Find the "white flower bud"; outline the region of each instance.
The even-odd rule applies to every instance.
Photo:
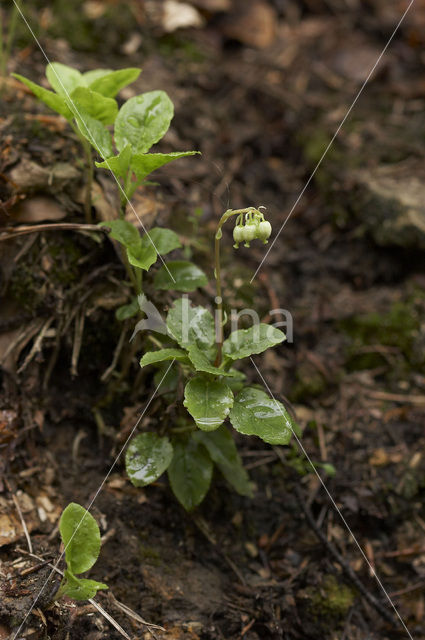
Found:
[[[263,222],[260,222],[257,229],[257,233],[256,237],[260,240],[261,240],[265,243],[267,243],[267,241],[271,234],[272,228],[270,222],[266,221],[261,221]]]
[[[244,227],[238,225],[234,227],[233,232],[233,237],[235,244],[235,248],[238,248],[240,241],[241,243],[244,239]]]
[[[243,240],[245,240],[245,242],[249,242],[253,240],[257,237],[257,225],[248,223],[243,228]]]

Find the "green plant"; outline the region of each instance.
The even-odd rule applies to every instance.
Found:
[[[115,97],[122,88],[135,81],[142,70],[135,68],[130,68],[113,71],[108,69],[97,69],[82,73],[76,69],[54,61],[46,66],[46,77],[53,91],[48,90],[19,74],[12,74],[32,91],[37,98],[68,121],[81,143],[86,159],[86,185],[85,208],[86,219],[89,223],[91,219],[91,193],[93,178],[93,161],[91,149],[91,143],[95,143],[95,148],[103,158],[112,149],[112,145],[109,141],[110,135],[105,126],[113,124],[118,113],[118,106]]]
[[[147,271],[158,258],[181,246],[178,236],[172,230],[157,228],[141,237],[135,227],[124,219],[126,205],[140,185],[145,182],[148,175],[171,161],[198,153],[194,151],[163,153],[148,153],[151,147],[163,137],[169,128],[174,111],[172,102],[164,91],[152,91],[130,98],[119,109],[115,97],[121,89],[137,79],[141,69],[131,68],[114,71],[106,69],[96,69],[84,73],[60,63],[54,62],[46,66],[46,77],[54,91],[50,91],[17,74],[12,74],[22,82],[45,104],[67,119],[84,148],[87,174],[85,208],[87,221],[91,216],[91,193],[93,178],[92,146],[102,159],[95,166],[112,171],[119,189],[120,207],[118,219],[100,223],[111,230],[110,237],[122,245],[122,256],[131,283],[137,295],[142,292],[142,272]],[[156,278],[156,287],[160,289],[176,289],[182,291],[190,291],[207,282],[204,273],[189,261],[176,261],[163,265]],[[125,319],[140,311],[135,297],[130,303],[118,311],[118,318]],[[108,128],[111,124],[115,126],[113,138]]]
[[[232,216],[238,216],[234,232],[235,242],[239,241],[239,230],[248,228],[249,234],[242,239],[248,242],[256,238],[266,242],[271,230],[262,213],[252,207],[243,210],[227,211],[220,220],[215,237],[216,318],[202,306],[192,307],[188,299],[184,297],[176,301],[166,317],[169,344],[158,350],[145,353],[140,362],[140,367],[172,361],[178,362],[185,383],[183,404],[187,411],[180,410],[171,428],[161,428],[161,433],[144,432],[136,436],[131,442],[126,453],[126,470],[134,486],[144,486],[155,481],[167,470],[172,490],[182,505],[189,511],[201,503],[209,488],[214,464],[240,495],[251,495],[252,488],[230,431],[224,423],[228,418],[235,431],[247,435],[254,435],[273,445],[287,445],[294,429],[298,434],[298,428],[283,405],[256,386],[245,386],[245,375],[235,368],[241,360],[262,352],[284,341],[286,336],[278,329],[263,323],[241,330],[234,330],[225,340],[223,333],[223,309],[220,261],[220,244],[223,224]]]
[[[64,573],[64,577],[57,593],[55,599],[66,596],[76,600],[86,600],[95,596],[98,590],[109,589],[106,584],[77,576],[87,571],[95,564],[100,552],[101,542],[99,528],[94,518],[86,509],[75,503],[70,503],[64,510],[60,518],[59,529],[64,548],[67,567]]]

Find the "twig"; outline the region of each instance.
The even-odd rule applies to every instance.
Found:
[[[50,560],[45,560],[47,561],[42,562],[37,565],[28,568],[21,571],[19,575],[21,576],[25,576],[35,572],[39,570],[45,566],[49,564]]]
[[[33,551],[32,544],[28,529],[24,518],[18,501],[10,486],[9,482],[7,478],[5,478],[5,483],[10,493],[15,506],[17,512],[19,516],[24,533],[29,551],[31,554]]]
[[[307,521],[318,538],[337,561],[348,577],[371,606],[388,622],[395,624],[395,620],[391,613],[379,602],[375,596],[368,591],[350,566],[339,553],[335,547],[326,537],[322,531],[318,528],[314,519],[310,511],[305,504],[303,496],[299,488],[296,484],[294,488],[296,496]]]
[[[42,327],[36,338],[30,351],[26,357],[22,365],[18,368],[17,373],[18,374],[22,373],[30,363],[36,354],[40,352],[42,348],[42,344],[48,330],[54,319],[53,317],[49,317]]]
[[[111,598],[114,604],[122,611],[131,618],[135,620],[141,624],[147,627],[148,631],[152,636],[152,637],[157,638],[152,629],[156,629],[162,631],[166,631],[164,627],[150,623],[146,621],[138,614],[131,609],[126,605],[117,600],[112,592],[104,596]]]
[[[419,405],[425,405],[425,395],[401,394],[397,394],[380,391],[367,390],[363,390],[364,394],[374,399],[385,401],[389,401],[402,403]]]
[[[94,231],[104,233],[106,233],[105,229],[92,224],[68,223],[49,223],[51,224],[24,225],[17,227],[6,227],[1,230],[0,237],[0,241],[4,240],[8,240],[15,237],[32,233],[53,230],[66,230],[89,231]]]
[[[112,373],[116,367],[117,363],[123,347],[125,337],[127,333],[127,324],[125,324],[123,329],[121,333],[117,344],[114,351],[113,358],[111,363],[101,376],[100,379],[103,383],[107,380]]]
[[[79,357],[81,349],[84,331],[85,319],[85,311],[83,307],[76,316],[74,327],[74,336],[72,352],[71,361],[71,376],[73,377],[77,376],[77,370]]]
[[[425,585],[424,581],[416,583],[415,583],[403,589],[390,593],[391,598],[399,597],[406,594],[419,589],[424,589]]]

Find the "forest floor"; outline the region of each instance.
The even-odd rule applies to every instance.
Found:
[[[139,375],[137,352],[127,352],[116,366],[122,378],[100,379],[111,363],[122,329],[113,312],[127,299],[124,270],[110,243],[83,232],[39,229],[26,235],[14,235],[22,226],[84,221],[82,198],[83,175],[77,139],[62,119],[47,112],[15,79],[4,80],[0,119],[0,306],[0,445],[2,450],[0,485],[0,640],[12,638],[48,576],[59,551],[58,517],[70,500],[86,505],[99,491],[92,509],[104,539],[101,555],[90,576],[111,586],[96,599],[133,638],[197,640],[398,639],[425,637],[425,323],[425,213],[408,200],[413,181],[421,195],[424,162],[425,98],[423,39],[424,2],[408,15],[293,212],[289,213],[401,17],[405,3],[320,2],[253,2],[259,13],[253,15],[243,2],[220,13],[204,12],[204,27],[165,34],[157,13],[145,15],[137,2],[80,2],[81,12],[55,1],[48,10],[35,1],[28,13],[48,58],[83,69],[141,66],[144,73],[121,97],[155,89],[165,89],[175,104],[175,119],[159,150],[200,149],[202,157],[188,158],[154,174],[159,186],[147,186],[135,195],[134,207],[146,226],[166,224],[179,233],[187,250],[212,277],[211,247],[217,219],[226,208],[266,205],[275,243],[232,251],[230,235],[225,234],[224,277],[230,306],[256,308],[264,319],[273,308],[290,310],[293,320],[294,340],[255,359],[273,393],[292,406],[303,433],[302,445],[277,449],[247,438],[236,440],[256,488],[253,500],[235,495],[218,474],[205,501],[194,514],[186,514],[173,497],[165,478],[142,490],[130,485],[121,457],[102,486],[102,482],[154,390],[153,378]],[[123,636],[88,603],[47,606],[57,580],[52,576],[17,637],[62,640],[114,640]],[[10,69],[41,83],[46,60],[21,23]],[[93,213],[98,221],[114,215],[113,178],[97,170]],[[153,401],[137,429],[142,430],[170,417],[160,396]],[[160,629],[148,627],[122,610],[120,602]],[[30,556],[17,505],[26,524],[35,557]],[[308,460],[335,466],[335,476],[319,466],[316,474]],[[245,368],[249,382],[262,383],[255,368]],[[213,284],[198,298],[212,305]],[[269,246],[270,253],[253,281],[249,283]],[[167,292],[160,301],[165,309],[173,299]]]

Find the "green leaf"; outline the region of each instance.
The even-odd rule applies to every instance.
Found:
[[[60,588],[61,595],[65,595],[70,598],[80,601],[83,600],[87,600],[94,597],[98,590],[103,590],[108,589],[108,585],[92,580],[83,578],[79,578],[73,575],[70,571],[66,570],[64,573],[65,577],[65,584]]]
[[[175,359],[176,360],[184,362],[189,362],[187,355],[183,350],[172,348],[166,348],[156,351],[152,352],[148,352],[144,354],[140,361],[140,366],[143,367],[151,364]]]
[[[168,438],[159,436],[155,433],[145,432],[136,436],[130,443],[125,456],[126,471],[133,485],[139,487],[145,486],[157,480],[169,466],[173,457],[173,447]]]
[[[258,354],[264,351],[270,347],[274,346],[284,341],[286,337],[284,333],[271,325],[260,323],[247,329],[234,331],[230,336],[223,344],[223,353],[229,360],[236,360],[247,357],[253,354]]]
[[[75,120],[81,133],[90,143],[101,156],[103,158],[111,156],[113,152],[111,135],[107,128],[99,121],[94,118],[82,110],[78,114],[74,113]]]
[[[174,152],[166,154],[162,153],[154,153],[150,154],[144,153],[137,153],[132,156],[131,163],[131,168],[136,175],[138,180],[141,180],[157,169],[174,160],[187,156],[198,154],[200,152],[194,151],[190,151],[186,152]]]
[[[154,375],[154,383],[156,387],[160,387],[161,393],[170,397],[174,402],[177,387],[179,382],[180,375],[177,367],[170,367],[166,362],[159,365],[158,369]]]
[[[151,266],[156,262],[157,258],[157,253],[152,245],[148,246],[142,246],[140,235],[139,237],[139,245],[135,246],[127,247],[127,256],[130,264],[134,266],[142,269],[148,271]]]
[[[99,555],[101,544],[99,527],[91,514],[81,506],[75,503],[70,503],[63,512],[60,519],[59,526],[60,533],[65,549],[65,556],[68,567],[73,574],[80,574],[90,569],[95,563]]]
[[[279,401],[275,400],[262,390],[248,387],[240,392],[235,399],[233,407],[230,413],[230,420],[236,431],[246,435],[253,435],[257,436],[266,442],[275,445],[285,445],[289,443],[294,427],[292,419],[283,405]]]
[[[161,267],[155,277],[154,284],[157,289],[166,290],[175,290],[185,292],[189,292],[206,285],[208,281],[204,272],[193,263],[186,261],[170,261]]]
[[[94,75],[89,76],[90,73],[94,74],[94,72],[89,72],[83,76],[92,89],[108,97],[115,97],[121,89],[135,81],[141,73],[141,69],[137,68],[128,68],[114,71],[107,71],[101,75],[99,73],[96,78]],[[103,70],[95,70],[97,73]]]
[[[228,384],[231,389],[233,393],[237,393],[243,389],[246,385],[246,375],[242,372],[234,368],[230,368],[229,370],[234,376],[228,380]]]
[[[216,429],[221,425],[228,415],[233,403],[233,394],[230,388],[222,381],[209,378],[202,375],[197,375],[186,384],[184,405],[195,421],[198,427],[205,431],[212,431]]]
[[[128,248],[138,247],[141,241],[139,233],[135,226],[126,220],[118,219],[99,223],[99,227],[106,227],[111,229],[110,236],[112,239],[116,240]]]
[[[125,178],[129,169],[131,154],[131,146],[127,145],[118,155],[112,156],[108,158],[101,162],[95,162],[96,167],[106,169],[112,171],[116,177]]]
[[[139,312],[140,308],[138,302],[137,297],[133,297],[130,303],[123,305],[116,309],[115,316],[117,320],[122,321],[133,317]]]
[[[142,246],[152,246],[152,242],[158,254],[164,255],[182,246],[178,236],[175,232],[170,229],[166,228],[154,227],[147,232],[149,233],[142,235]]]
[[[168,469],[168,476],[173,493],[186,510],[189,511],[193,509],[202,502],[209,488],[212,478],[213,464],[205,448],[191,438],[186,442],[176,442],[174,445],[174,453],[172,461]]]
[[[147,152],[153,144],[159,141],[168,130],[173,114],[173,104],[164,91],[152,91],[129,99],[122,105],[115,122],[114,135],[117,148],[120,152],[127,144],[131,144],[133,153],[142,154]]]
[[[189,357],[194,367],[198,371],[208,373],[215,375],[234,377],[234,373],[226,371],[211,364],[207,357],[202,350],[198,348],[195,344],[192,344],[187,347]]]
[[[113,124],[118,112],[118,105],[114,99],[105,97],[99,93],[92,90],[86,87],[80,87],[75,88],[71,95],[71,100],[68,102],[71,110],[77,114],[83,116],[83,112],[88,114],[105,125]]]
[[[46,76],[50,84],[57,94],[69,97],[76,87],[85,85],[85,83],[82,75],[78,70],[58,62],[48,63],[46,70]]]
[[[211,458],[229,483],[240,495],[252,497],[253,493],[248,474],[243,466],[242,461],[238,453],[233,437],[224,424],[215,431],[208,433],[198,431],[194,433],[192,437],[197,441],[205,446]]]
[[[181,346],[187,346],[191,344],[195,344],[201,349],[209,348],[215,343],[215,328],[213,316],[208,310],[201,306],[193,307],[187,297],[183,297],[175,302],[173,307],[169,310],[166,323],[168,331],[172,338]]]
[[[21,75],[14,73],[11,75],[16,78],[28,87],[33,92],[35,96],[43,102],[50,108],[64,117],[70,122],[73,118],[73,114],[62,97],[38,85]]]
[[[105,76],[114,72],[110,69],[94,69],[89,71],[82,73],[84,86],[91,87],[94,81]]]

